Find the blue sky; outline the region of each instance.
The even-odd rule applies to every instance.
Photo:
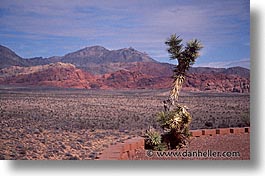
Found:
[[[36,57],[43,56],[41,57],[61,56],[70,52],[75,51],[88,46],[99,45],[106,47],[108,49],[116,49],[132,47],[140,51],[145,52],[154,59],[163,62],[169,62],[168,55],[164,42],[171,34],[175,33],[183,38],[185,42],[196,37],[205,45],[199,58],[194,66],[228,67],[233,66],[241,66],[249,68],[250,64],[250,23],[249,0],[156,0],[107,0],[109,1],[93,0],[47,0],[43,1],[39,0],[1,0],[0,5],[0,44],[9,47],[19,55],[25,58]],[[177,63],[175,60],[170,63]]]

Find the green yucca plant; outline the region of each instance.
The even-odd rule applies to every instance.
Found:
[[[192,118],[186,107],[181,105],[174,105],[178,100],[180,90],[185,80],[186,73],[189,69],[195,62],[195,61],[199,56],[199,52],[203,47],[201,43],[196,39],[192,40],[187,43],[185,47],[182,43],[182,39],[181,39],[174,34],[169,37],[165,43],[168,47],[167,51],[169,52],[171,59],[178,59],[178,65],[174,68],[173,73],[173,83],[168,100],[164,101],[164,111],[158,114],[158,121],[165,133],[162,136],[162,141],[168,144],[168,147],[172,149],[179,148],[185,146],[190,135],[189,130],[189,126]]]
[[[149,128],[146,132],[145,144],[145,148],[148,149],[150,149],[158,151],[163,151],[168,149],[167,145],[166,143],[162,143],[161,140],[162,140],[160,132],[159,132],[152,128]]]
[[[163,151],[168,149],[167,144],[165,143],[161,143],[159,144],[155,146],[154,145],[154,150],[159,151]]]
[[[157,120],[164,131],[167,132],[174,130],[181,131],[179,132],[184,132],[184,129],[189,126],[189,125],[191,121],[191,116],[189,112],[187,111],[185,107],[181,106],[177,106],[174,110],[168,111],[163,111],[158,114],[158,118]]]
[[[152,128],[151,128],[147,130],[146,131],[145,137],[146,135],[145,143],[147,147],[147,148],[152,149],[153,149],[160,144],[161,144],[161,136],[159,132]]]
[[[157,120],[164,131],[164,133],[162,136],[162,142],[167,143],[168,147],[168,148],[173,149],[184,147],[187,143],[188,139],[190,135],[189,130],[189,124],[191,123],[191,119],[192,119],[190,114],[186,109],[185,107],[178,105],[174,110],[168,111],[163,111],[158,114],[158,118]]]

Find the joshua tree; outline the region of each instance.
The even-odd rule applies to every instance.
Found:
[[[191,121],[191,116],[186,107],[179,105],[174,105],[178,100],[179,93],[182,86],[185,80],[186,73],[189,69],[195,62],[199,55],[199,51],[203,48],[202,44],[196,39],[187,42],[185,48],[182,43],[182,39],[181,39],[174,34],[170,36],[165,43],[168,47],[167,51],[169,52],[171,59],[178,59],[178,65],[174,68],[173,73],[173,84],[170,93],[169,99],[164,102],[164,112],[160,112],[158,120],[165,133],[162,136],[163,142],[167,143],[169,148],[174,149],[177,147],[182,147],[186,145],[186,142],[189,136],[189,125]]]
[[[178,98],[180,90],[185,80],[186,73],[198,57],[199,55],[199,51],[203,48],[201,43],[196,39],[187,42],[186,46],[184,47],[181,39],[174,34],[170,36],[165,43],[168,47],[167,51],[169,52],[171,59],[178,59],[178,65],[174,68],[173,73],[173,83],[168,100],[163,101],[164,105],[164,111],[158,114],[158,121],[164,133],[159,137],[160,134],[153,129],[147,130],[147,134],[146,145],[151,149],[155,149],[161,150],[165,149],[165,145],[169,149],[174,149],[183,147],[187,145],[187,140],[189,137],[189,125],[191,121],[191,115],[187,110],[186,106],[176,105]]]

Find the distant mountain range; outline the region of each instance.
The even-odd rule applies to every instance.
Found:
[[[116,50],[109,50],[101,46],[95,46],[89,47],[61,56],[56,56],[48,58],[39,57],[27,59],[21,57],[8,48],[0,45],[0,84],[17,85],[45,86],[92,89],[155,89],[170,88],[172,81],[172,71],[175,65],[157,62],[146,54],[131,48],[127,48]],[[250,70],[241,67],[221,68],[195,67],[190,69],[183,89],[191,91],[233,92],[249,92],[250,76]]]
[[[107,73],[111,71],[116,71],[128,64],[126,63],[139,62],[157,62],[151,58],[146,54],[138,51],[132,48],[127,48],[116,50],[109,50],[101,46],[97,46],[87,47],[78,51],[67,54],[63,56],[54,56],[49,58],[35,57],[37,58],[24,59],[19,56],[8,48],[0,45],[0,57],[1,61],[0,68],[5,68],[11,66],[25,66],[29,67],[30,66],[45,65],[51,63],[61,62],[66,63],[70,63],[78,67],[95,74],[100,74]]]

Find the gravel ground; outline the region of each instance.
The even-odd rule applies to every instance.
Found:
[[[156,118],[156,114],[164,108],[161,102],[167,98],[168,92],[163,90],[108,91],[49,89],[40,90],[36,89],[4,88],[0,87],[0,159],[10,159],[14,160],[25,159],[45,159],[49,160],[74,159],[96,159],[102,150],[112,144],[137,136],[141,136],[150,125],[157,127]],[[233,94],[183,93],[180,98],[180,103],[189,106],[193,119],[190,129],[211,128],[239,126],[244,125],[243,114],[249,112],[249,94]]]
[[[106,131],[104,130],[53,130],[31,129],[21,129],[8,128],[0,130],[1,135],[0,136],[0,160],[91,160],[96,159],[103,149],[118,142],[122,142],[127,139],[128,139],[134,136],[126,132],[121,132],[113,130]]]
[[[179,150],[173,150],[165,152],[149,151],[144,150],[138,151],[135,160],[250,160],[250,134],[230,134],[228,135],[224,135],[208,136],[195,138],[191,138],[190,144],[188,148],[184,148]]]

